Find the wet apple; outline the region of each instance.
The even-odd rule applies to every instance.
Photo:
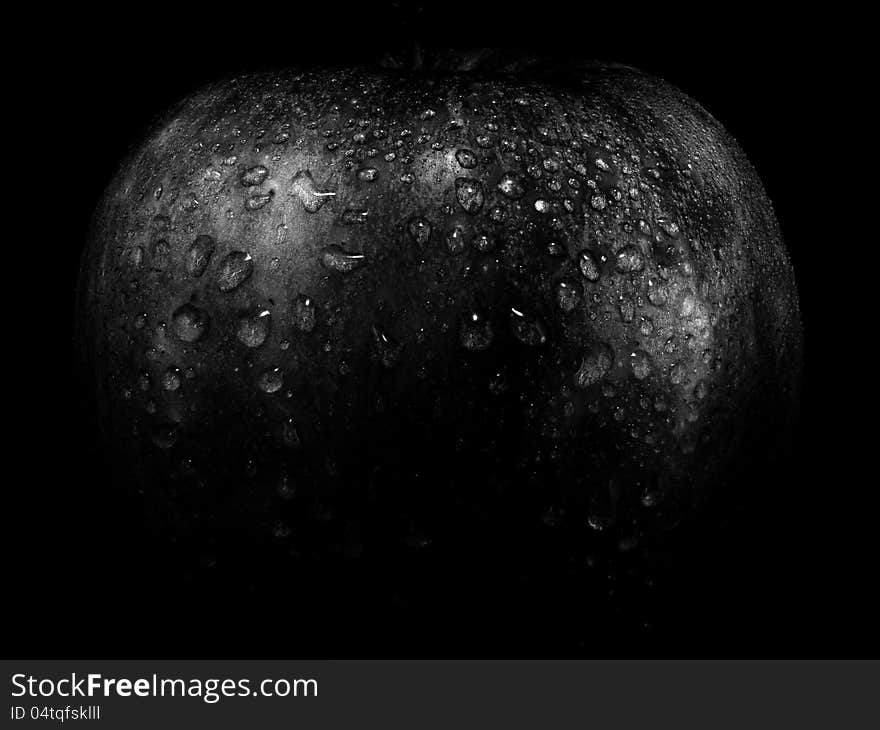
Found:
[[[166,531],[208,555],[252,549],[382,560],[413,550],[458,556],[494,550],[520,560],[544,534],[565,534],[559,555],[650,549],[653,537],[751,480],[788,438],[797,400],[801,346],[800,316],[793,272],[771,206],[756,174],[737,144],[706,111],[675,88],[632,69],[595,64],[553,74],[544,67],[459,69],[451,64],[444,69],[327,69],[246,75],[203,88],[168,112],[122,164],[96,211],[79,287],[80,341],[94,382],[106,444],[124,480],[144,493]]]

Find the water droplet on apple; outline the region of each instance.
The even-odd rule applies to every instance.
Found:
[[[210,262],[211,257],[215,249],[215,241],[211,236],[205,235],[200,235],[194,241],[187,250],[185,262],[185,267],[188,275],[192,277],[198,277],[202,275]]]
[[[456,153],[456,159],[461,167],[465,169],[474,169],[477,165],[477,158],[474,152],[466,148],[461,148]]]
[[[523,310],[515,308],[510,308],[510,314],[511,330],[518,341],[529,346],[536,346],[545,343],[547,338],[545,327],[539,318],[533,315],[526,314]]]
[[[130,266],[135,269],[139,269],[143,264],[145,252],[142,246],[136,246],[127,251],[126,257]]]
[[[631,353],[630,360],[634,376],[639,380],[643,380],[650,375],[651,369],[651,359],[647,352],[640,349]]]
[[[565,279],[558,282],[557,287],[557,300],[561,309],[567,313],[573,311],[579,304],[581,297],[581,291],[580,286],[576,281]]]
[[[575,384],[582,389],[599,382],[608,372],[611,368],[614,356],[611,347],[604,343],[595,343],[583,358],[579,368],[575,375]]]
[[[686,366],[680,362],[675,364],[670,368],[669,375],[669,379],[673,384],[677,385],[682,383],[686,376]]]
[[[316,321],[316,309],[313,300],[308,296],[300,294],[294,304],[293,311],[293,318],[295,326],[301,331],[307,333],[313,331]]]
[[[361,209],[347,209],[342,213],[341,222],[346,225],[361,225],[366,223],[369,215],[369,211]]]
[[[270,190],[268,193],[261,193],[255,194],[246,199],[245,204],[245,209],[249,211],[255,211],[262,208],[271,201],[275,192]]]
[[[430,237],[432,230],[431,224],[425,218],[415,218],[409,222],[408,229],[410,235],[415,242],[420,245],[423,245],[427,243]]]
[[[447,240],[447,247],[450,253],[454,255],[462,252],[466,245],[464,229],[460,226],[456,226],[450,234]]]
[[[658,218],[657,223],[664,232],[671,238],[677,238],[680,231],[678,224],[674,221],[664,218]]]
[[[488,348],[493,340],[494,334],[491,326],[487,319],[480,313],[476,312],[471,312],[463,319],[460,330],[460,341],[463,347],[470,351],[482,351]]]
[[[668,291],[667,287],[664,283],[654,279],[649,279],[648,284],[647,295],[649,300],[653,305],[658,307],[662,306],[667,302],[668,296]]]
[[[253,260],[249,253],[241,251],[233,251],[226,256],[221,263],[217,277],[217,284],[220,291],[225,292],[232,291],[250,277],[253,271]]]
[[[279,367],[274,367],[266,370],[261,373],[257,380],[257,387],[263,392],[269,394],[275,393],[282,388],[284,380],[283,371]]]
[[[298,430],[293,419],[289,418],[283,423],[281,431],[282,442],[284,446],[294,451],[301,449],[302,441]]]
[[[164,390],[172,392],[178,390],[181,384],[181,379],[180,370],[176,367],[172,366],[167,369],[163,375],[162,380],[162,386]]]
[[[517,176],[509,172],[504,174],[498,184],[498,188],[502,194],[511,199],[516,200],[520,199],[525,194],[525,190]]]
[[[482,208],[484,201],[484,196],[482,186],[480,182],[476,180],[468,178],[457,178],[455,181],[455,188],[457,200],[463,209],[468,213],[472,215],[477,213]]]
[[[242,313],[238,319],[236,327],[236,336],[239,341],[249,348],[253,348],[258,347],[264,343],[268,336],[270,330],[271,320],[271,316],[269,310],[256,310]]]
[[[621,273],[634,273],[642,270],[644,266],[644,259],[641,253],[633,246],[627,246],[617,253],[616,269]]]
[[[177,308],[172,315],[172,324],[177,337],[183,342],[195,342],[201,339],[208,332],[209,318],[204,310],[190,303],[186,303]]]
[[[600,270],[591,252],[585,250],[581,252],[579,260],[579,267],[584,277],[591,282],[595,282],[599,280],[600,276]]]
[[[473,244],[477,251],[484,253],[491,251],[495,246],[495,240],[491,237],[484,234],[480,234],[473,239]]]
[[[269,173],[268,169],[262,165],[257,165],[242,172],[239,177],[241,184],[248,187],[261,185],[267,178]]]
[[[340,246],[336,244],[332,244],[324,248],[322,255],[322,262],[325,267],[331,270],[342,273],[348,273],[357,269],[366,263],[364,254],[347,252]]]
[[[381,364],[387,369],[394,367],[398,360],[402,350],[402,345],[397,342],[378,327],[375,324],[372,328],[373,337]]]
[[[305,210],[310,213],[315,213],[322,207],[326,200],[336,195],[336,192],[325,191],[321,191],[316,184],[309,170],[300,170],[294,176],[291,181],[291,194],[299,199]]]

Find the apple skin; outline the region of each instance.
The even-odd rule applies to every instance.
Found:
[[[554,74],[539,68],[412,73],[393,69],[333,69],[248,75],[208,86],[170,110],[122,164],[97,209],[81,274],[78,309],[83,360],[93,378],[105,442],[123,480],[140,491],[164,532],[209,557],[269,551],[385,561],[412,550],[468,559],[481,551],[540,561],[650,548],[669,527],[742,493],[789,438],[796,410],[801,366],[801,325],[794,275],[769,201],[752,166],[720,124],[683,93],[634,69],[595,64]],[[560,543],[558,552],[532,549],[547,539]]]

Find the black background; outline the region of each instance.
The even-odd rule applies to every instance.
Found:
[[[146,549],[137,508],[107,481],[74,367],[72,316],[77,266],[92,210],[120,159],[155,115],[204,82],[237,72],[278,65],[367,63],[418,38],[424,46],[491,46],[628,63],[668,80],[696,99],[729,129],[760,173],[774,206],[795,265],[805,328],[806,368],[797,453],[785,470],[766,477],[761,503],[755,504],[734,544],[717,545],[692,561],[675,616],[648,638],[634,635],[598,652],[613,655],[734,656],[865,656],[879,653],[871,586],[875,581],[869,499],[876,479],[859,473],[856,405],[871,392],[871,357],[851,332],[864,314],[848,281],[855,263],[836,199],[846,195],[855,144],[836,129],[855,112],[843,85],[851,69],[840,62],[846,40],[823,21],[802,18],[773,24],[764,17],[647,17],[623,6],[601,19],[591,7],[482,5],[478,8],[376,4],[361,8],[327,7],[214,9],[215,18],[184,19],[174,7],[154,8],[167,17],[56,17],[28,28],[29,43],[11,75],[21,94],[5,115],[17,128],[7,141],[23,159],[9,178],[15,196],[5,215],[19,227],[6,244],[5,278],[14,293],[6,330],[10,438],[5,491],[10,495],[11,540],[4,602],[10,613],[7,653],[32,657],[298,656],[297,631],[319,633],[304,645],[309,656],[357,654],[334,637],[334,627],[285,627],[281,605],[265,630],[243,597],[231,596],[222,605],[205,605],[167,579],[163,559]],[[388,645],[389,655],[443,654],[435,645],[424,651],[416,640]],[[518,656],[517,629],[511,626],[509,643],[497,653]]]

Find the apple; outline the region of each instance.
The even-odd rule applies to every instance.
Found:
[[[422,554],[463,564],[488,554],[544,571],[553,562],[651,550],[668,530],[742,494],[789,438],[797,404],[802,342],[795,278],[772,208],[755,171],[733,139],[701,106],[668,84],[631,68],[596,64],[564,69],[545,63],[494,64],[469,57],[420,69],[352,68],[255,73],[212,84],[172,108],[125,159],[98,206],[82,268],[78,308],[83,359],[92,374],[105,442],[124,482],[137,488],[163,531],[213,562],[223,556],[273,554],[391,562]]]

